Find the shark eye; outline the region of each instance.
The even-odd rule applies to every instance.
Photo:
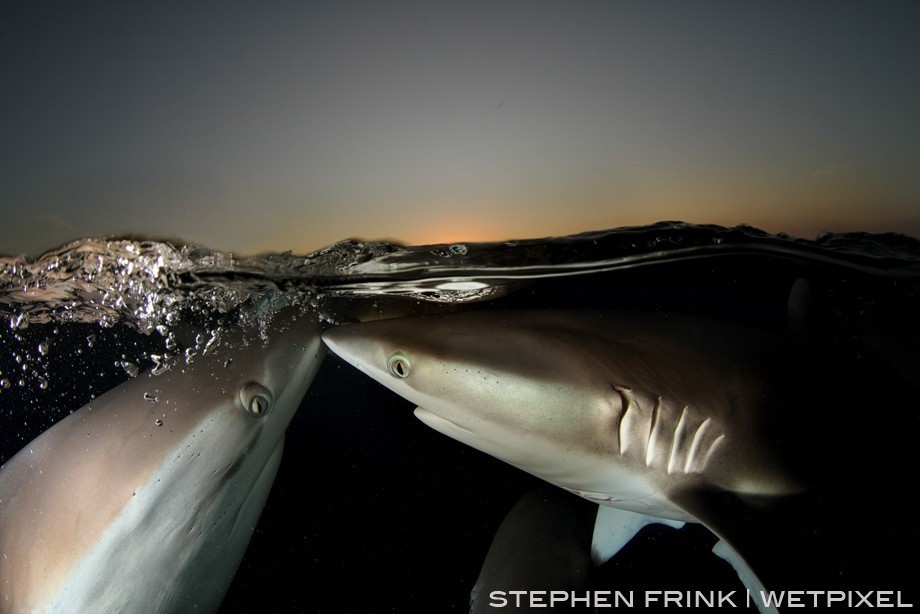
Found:
[[[246,412],[256,417],[264,416],[271,408],[273,401],[272,393],[267,387],[255,382],[249,382],[242,386],[239,393],[240,400]]]
[[[410,362],[407,356],[402,351],[396,351],[390,355],[387,361],[387,367],[390,374],[398,378],[403,379],[409,376],[410,370]]]

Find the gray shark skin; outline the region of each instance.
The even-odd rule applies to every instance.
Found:
[[[432,428],[601,505],[594,547],[606,516],[620,542],[594,555],[604,561],[650,518],[680,522],[702,522],[723,540],[715,551],[732,563],[747,586],[757,591],[763,581],[786,580],[792,567],[811,578],[813,553],[824,549],[843,556],[859,533],[853,524],[876,499],[863,488],[879,478],[886,485],[902,483],[888,471],[872,473],[870,443],[882,439],[865,416],[873,401],[882,401],[880,387],[863,396],[855,379],[794,338],[700,318],[597,311],[496,311],[402,318],[340,326],[324,333],[324,342],[341,358],[418,406],[414,414]],[[829,511],[839,517],[830,531],[814,531],[810,522]],[[769,566],[778,550],[777,539],[798,549],[779,565]],[[837,505],[855,502],[862,504],[855,513],[839,514]],[[835,582],[845,574],[831,568],[823,578]],[[819,496],[810,496],[815,483],[829,483]],[[823,495],[844,491],[836,500]]]
[[[695,340],[686,320],[668,320],[606,313],[537,311],[456,314],[387,320],[340,327],[326,332],[323,339],[336,354],[420,407],[415,414],[429,426],[546,480],[595,501],[633,511],[681,521],[693,519],[670,499],[669,493],[686,487],[710,486],[745,495],[782,495],[801,491],[801,484],[770,446],[773,435],[764,436],[773,417],[761,401],[770,389],[752,365],[744,365],[745,348],[721,348],[717,355]],[[737,330],[721,332],[723,338],[738,339]],[[405,377],[392,372],[405,367]]]
[[[0,468],[0,612],[167,612],[216,610],[240,562],[275,477],[282,453],[285,432],[324,356],[320,327],[313,317],[286,310],[276,314],[262,339],[257,330],[224,332],[219,346],[156,377],[146,372],[97,398],[46,431]]]

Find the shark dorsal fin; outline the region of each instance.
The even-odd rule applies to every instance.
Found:
[[[789,330],[800,335],[807,335],[810,331],[811,327],[809,322],[813,299],[812,298],[813,293],[810,282],[805,278],[798,278],[791,287],[787,302],[787,322]]]

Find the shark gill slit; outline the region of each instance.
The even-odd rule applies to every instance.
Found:
[[[611,384],[611,386],[619,395],[621,399],[621,410],[618,415],[617,420],[617,429],[616,427],[618,450],[621,457],[624,453],[623,444],[623,435],[622,430],[625,417],[630,408],[632,400],[631,391],[629,387]]]
[[[701,472],[703,472],[708,464],[715,450],[721,442],[723,442],[725,438],[725,434],[723,433],[716,437],[713,441],[710,446],[708,450],[701,469]]]
[[[651,467],[653,456],[653,451],[657,441],[657,430],[658,426],[662,400],[661,396],[657,396],[653,408],[649,428],[646,452],[646,466]]]
[[[685,406],[681,409],[681,413],[675,426],[670,454],[668,461],[667,472],[669,475],[674,473],[677,465],[684,437],[686,412],[688,408]]]
[[[694,435],[687,458],[686,463],[683,471],[688,474],[692,472],[702,472],[705,463],[701,466],[696,462],[703,438],[711,423],[711,418],[707,417],[698,427]]]

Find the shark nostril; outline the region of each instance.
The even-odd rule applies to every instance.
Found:
[[[256,382],[249,382],[242,386],[239,393],[240,400],[246,412],[256,417],[264,416],[271,408],[273,401],[273,397],[271,391],[263,385]]]
[[[394,376],[402,379],[408,377],[410,372],[410,362],[407,356],[402,351],[396,351],[389,356],[387,363],[389,373]]]

